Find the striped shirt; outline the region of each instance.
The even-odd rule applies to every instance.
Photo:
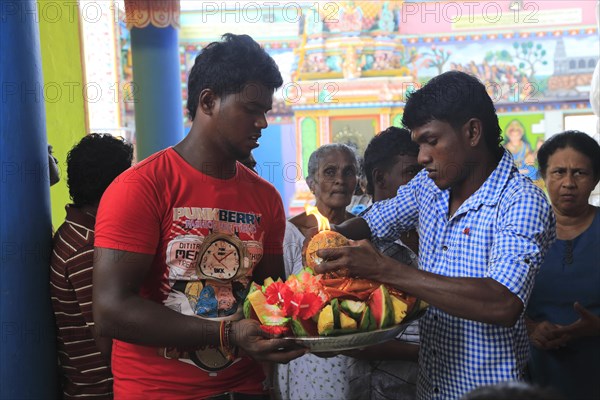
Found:
[[[92,277],[95,213],[85,212],[72,206],[67,206],[67,218],[55,234],[51,262],[50,290],[57,328],[57,345],[62,373],[61,377],[64,399],[79,398],[88,398],[99,399],[112,398],[112,387],[113,381],[110,369],[101,355],[95,342],[90,328],[93,324],[92,315]]]
[[[536,274],[547,250],[555,237],[554,215],[544,193],[514,167],[511,154],[506,152],[497,167],[478,190],[466,200],[452,216],[448,218],[450,191],[437,188],[424,169],[407,185],[400,187],[395,198],[374,204],[364,217],[374,236],[390,240],[398,238],[400,232],[418,227],[420,241],[419,250],[419,265],[422,270],[450,277],[491,278],[503,285],[527,304]],[[456,399],[477,386],[512,380],[523,380],[528,354],[528,341],[522,314],[515,326],[509,328],[455,317],[431,305],[420,321],[421,347],[419,357],[419,380],[417,386],[417,397],[421,399]]]

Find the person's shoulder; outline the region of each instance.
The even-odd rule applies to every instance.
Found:
[[[536,216],[535,218],[546,223],[550,223],[554,220],[553,215],[552,207],[548,198],[542,189],[537,186],[527,177],[516,171],[510,178],[507,183],[505,188],[500,195],[498,203],[499,207],[500,215],[519,215]]]
[[[238,162],[237,166],[238,170],[237,178],[240,183],[250,185],[257,187],[262,190],[269,191],[277,191],[274,185],[265,179],[242,164]]]
[[[433,180],[429,178],[428,173],[425,169],[421,169],[406,185],[399,186],[401,187],[397,190],[405,190],[422,191],[434,193],[439,193],[440,189],[436,186]]]
[[[275,186],[270,182],[239,163],[238,164],[239,169],[236,178],[236,180],[233,184],[237,185],[241,193],[252,193],[262,201],[275,202],[281,202],[281,195]]]
[[[137,174],[148,174],[160,169],[164,168],[165,164],[170,164],[174,162],[175,152],[172,148],[168,148],[159,151],[147,157],[136,164],[130,169]]]
[[[304,212],[288,219],[288,223],[292,225],[301,233],[316,227],[317,223],[315,218],[310,216]]]
[[[299,227],[308,227],[309,225],[309,219],[308,215],[304,212],[301,213],[289,218],[287,221],[291,224],[298,228]]]
[[[510,199],[516,197],[521,197],[521,196],[538,198],[542,199],[547,200],[546,195],[543,190],[534,183],[531,179],[526,176],[515,170],[512,174],[508,180],[506,189],[504,197]]]
[[[595,215],[593,220],[593,224],[597,226],[598,229],[600,229],[600,207],[596,206],[594,206],[595,211]]]
[[[163,180],[169,180],[170,171],[172,170],[171,166],[173,162],[172,155],[169,154],[169,149],[164,149],[147,157],[126,170],[117,177],[109,187],[110,189],[114,190],[114,187],[130,187],[135,184],[148,185],[154,185]]]
[[[64,264],[78,254],[89,252],[93,248],[94,236],[94,231],[93,227],[87,227],[76,223],[70,220],[65,220],[53,236],[52,249],[54,254],[60,256],[60,259]]]

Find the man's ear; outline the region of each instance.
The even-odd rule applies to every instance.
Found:
[[[385,179],[385,175],[384,171],[378,168],[374,168],[372,172],[372,179],[374,187],[376,187],[380,189],[384,189],[386,184]]]
[[[215,109],[216,103],[218,98],[212,89],[205,89],[200,92],[199,99],[198,110],[207,115],[212,115]]]
[[[465,125],[465,126],[468,143],[473,147],[477,146],[482,139],[483,132],[482,131],[482,124],[480,120],[476,118],[471,118]]]

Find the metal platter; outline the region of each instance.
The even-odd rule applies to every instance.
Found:
[[[384,329],[366,332],[361,332],[338,336],[299,337],[285,337],[282,339],[293,341],[299,345],[308,348],[313,353],[342,351],[366,347],[394,339],[399,335],[413,322],[422,316],[427,310],[421,309],[408,317],[400,324]]]

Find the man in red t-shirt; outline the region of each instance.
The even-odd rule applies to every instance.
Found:
[[[268,399],[263,371],[257,361],[286,362],[306,352],[283,340],[269,337],[255,321],[242,319],[241,308],[249,281],[283,277],[282,245],[285,219],[281,198],[273,186],[236,161],[250,156],[267,124],[265,114],[271,109],[273,91],[282,85],[282,79],[274,60],[248,36],[226,34],[223,41],[209,44],[196,59],[188,80],[188,111],[193,123],[188,136],[175,146],[152,155],[118,177],[102,198],[96,224],[94,283],[94,316],[101,333],[114,338],[112,357],[115,398],[172,399],[223,398]]]

